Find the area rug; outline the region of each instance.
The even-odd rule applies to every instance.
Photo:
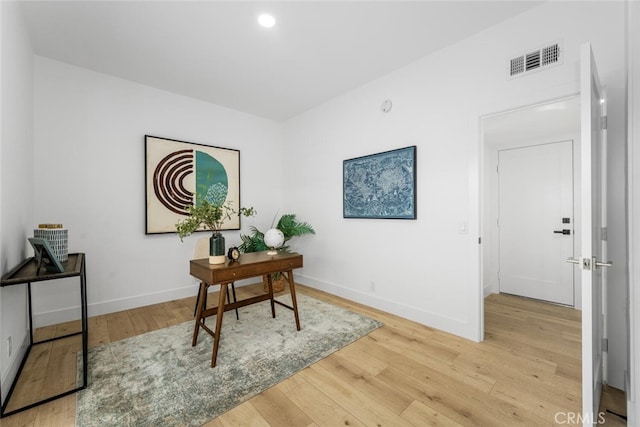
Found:
[[[381,326],[380,322],[301,294],[297,298],[302,331],[296,331],[294,316],[292,310],[276,305],[276,318],[272,319],[269,300],[241,308],[239,321],[231,311],[224,316],[216,368],[210,368],[213,338],[201,329],[197,346],[190,346],[194,322],[188,322],[97,347],[89,350],[88,388],[77,394],[76,425],[81,427],[98,426],[199,426],[221,414]],[[286,295],[277,298],[290,305],[290,297]],[[212,328],[215,324],[215,316],[206,320]]]

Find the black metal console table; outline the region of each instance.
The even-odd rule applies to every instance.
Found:
[[[29,345],[21,362],[20,366],[5,400],[1,405],[0,418],[8,416],[74,393],[87,387],[87,375],[88,361],[87,357],[88,347],[88,333],[86,283],[85,257],[84,253],[68,254],[68,260],[63,263],[64,271],[60,273],[47,271],[39,266],[33,257],[26,259],[12,270],[2,277],[0,284],[3,287],[27,283],[28,295],[29,333]],[[82,334],[82,373],[83,383],[74,388],[16,409],[5,412],[14,390],[33,346],[73,336]],[[81,315],[81,331],[40,341],[34,343],[31,299],[31,283],[46,281],[57,279],[66,278],[69,277],[80,277]]]

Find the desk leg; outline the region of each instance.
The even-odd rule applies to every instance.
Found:
[[[287,271],[287,275],[289,283],[290,291],[295,318],[297,330],[300,331],[301,328],[299,318],[297,306],[297,301],[295,291],[295,286],[293,278],[292,270]]]
[[[217,310],[216,321],[216,325],[213,350],[211,364],[212,369],[216,364],[218,349],[220,339],[221,329],[224,311],[225,305],[225,299],[227,292],[228,283],[224,283],[220,285],[219,300]]]
[[[268,286],[270,301],[272,313],[272,318],[276,318],[275,307],[274,296],[272,279],[271,274],[268,274],[264,277],[266,277]]]
[[[197,339],[199,331],[201,318],[202,318],[202,313],[204,309],[206,302],[206,297],[208,286],[205,282],[200,282],[200,286],[197,306],[195,323],[192,341],[192,346],[195,346],[197,343]]]

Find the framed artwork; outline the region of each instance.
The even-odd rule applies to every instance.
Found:
[[[240,150],[223,148],[145,135],[146,211],[146,234],[171,233],[176,231],[175,225],[178,221],[187,217],[186,206],[196,204],[200,199],[219,205],[229,204],[237,211],[240,207]],[[223,230],[240,230],[240,217],[234,216],[223,224]]]
[[[351,159],[343,160],[343,218],[350,218],[417,219],[416,204],[416,145],[403,148]]]
[[[49,244],[48,240],[41,238],[27,238],[34,250],[34,258],[39,268],[36,274],[39,274],[39,269],[42,268],[49,272],[60,273],[64,272],[64,268],[54,253],[53,250]]]

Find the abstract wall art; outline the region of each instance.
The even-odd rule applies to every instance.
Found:
[[[145,135],[146,211],[146,234],[169,233],[176,231],[175,224],[186,217],[186,206],[195,204],[200,200],[206,200],[210,203],[222,205],[228,204],[237,211],[240,207],[240,150],[223,148]],[[224,223],[223,229],[235,230],[240,229],[240,217],[233,217]]]
[[[343,218],[349,218],[416,219],[417,215],[416,206],[416,145],[403,148],[346,160],[343,161]]]

